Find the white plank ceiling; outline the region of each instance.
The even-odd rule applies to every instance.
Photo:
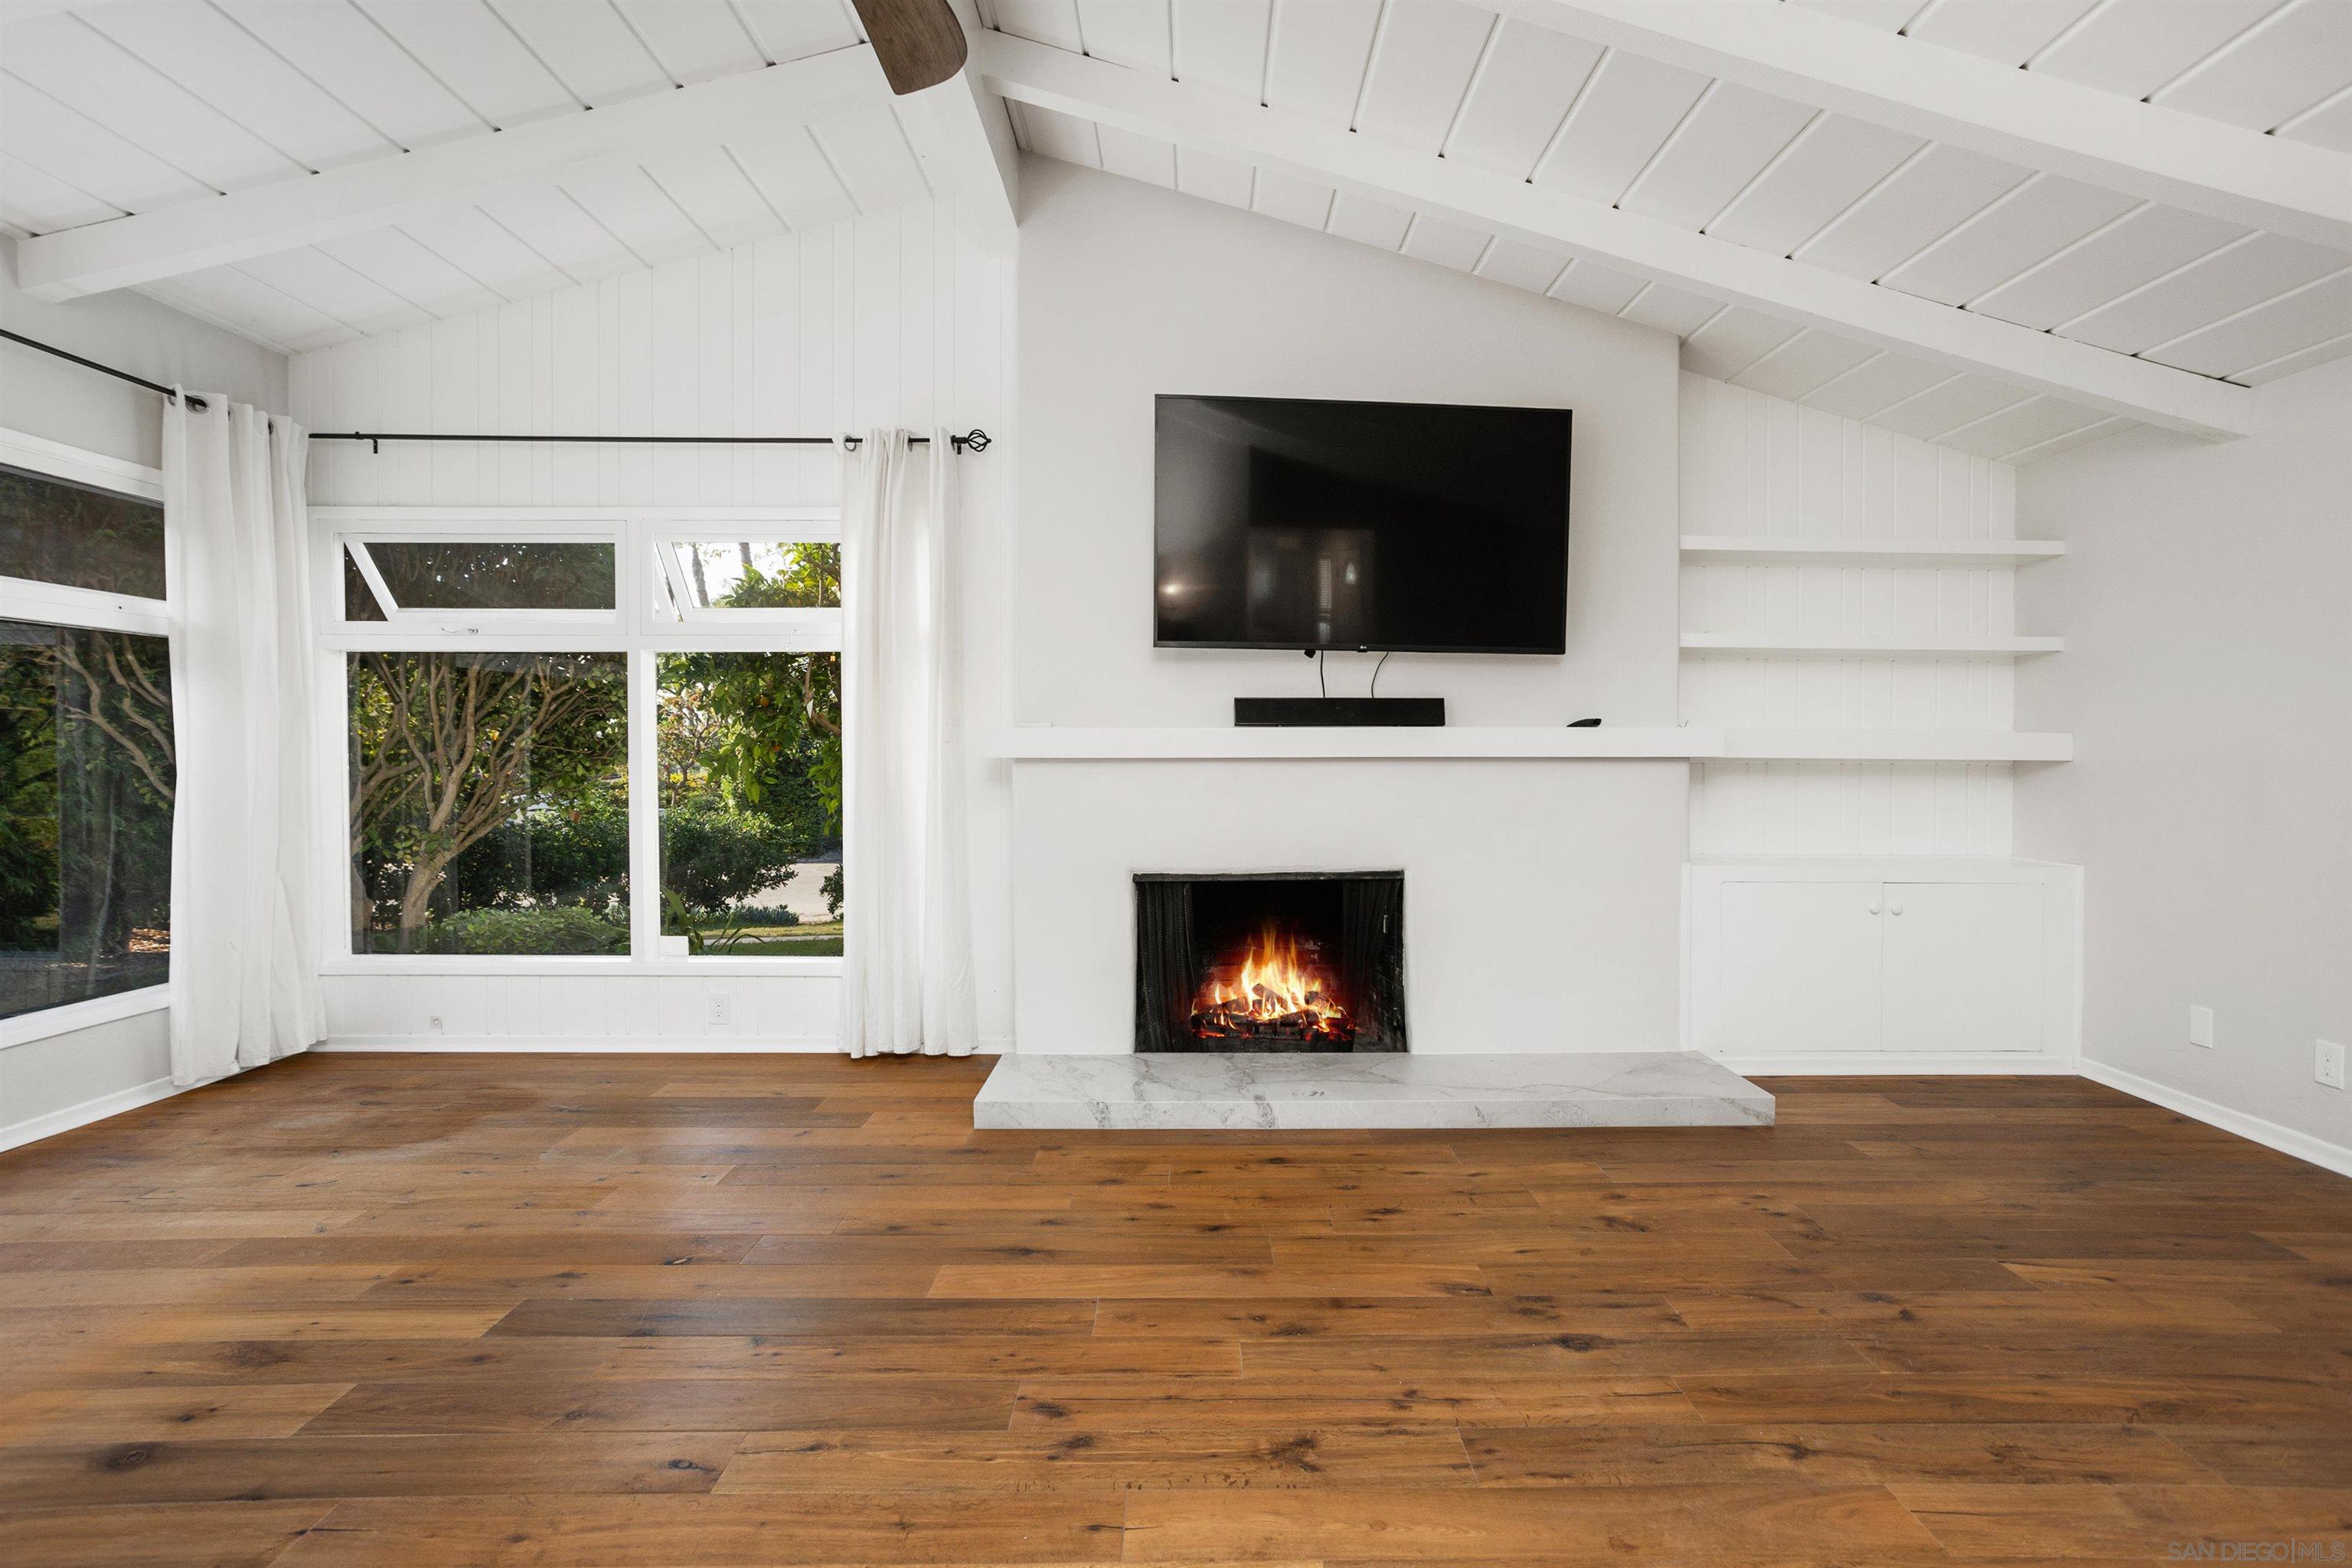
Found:
[[[2254,385],[2352,351],[2352,255],[2137,199],[1884,128],[1451,0],[978,0],[984,23],[1039,43],[1276,107],[1912,295],[2211,377]],[[594,109],[856,44],[864,36],[848,0],[114,0],[0,7],[0,226],[19,236],[52,233]],[[930,188],[895,106],[882,98],[806,126],[752,132],[520,190],[456,213],[147,284],[165,301],[278,348],[299,352],[927,197]],[[1931,365],[1424,215],[1078,119],[1025,107],[1012,111],[1024,147],[1253,210],[1675,332],[1695,371],[1997,458],[2038,456],[2118,424],[2083,406]],[[1784,0],[1948,50],[2352,154],[2352,0]]]
[[[115,0],[107,4],[0,10],[0,224],[16,236],[48,233],[594,109],[863,42],[864,34],[847,0]],[[144,292],[278,349],[298,353],[914,201],[932,194],[893,104],[879,99],[798,127],[756,131],[519,191],[458,212],[147,284]]]
[[[2352,351],[2352,256],[2190,214],[1854,120],[1447,0],[981,0],[990,25],[1035,42],[1221,90],[1898,290],[2202,374],[2252,385]],[[2042,457],[2123,423],[2059,399],[1939,368],[1450,222],[1051,110],[1013,105],[1017,134],[1026,150],[1172,187],[1675,331],[1691,370],[1998,458]],[[1921,41],[2282,136],[2352,153],[2352,0],[1790,0]]]

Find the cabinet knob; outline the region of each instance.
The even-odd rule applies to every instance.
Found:
[[[1874,900],[1867,907],[1867,912],[1876,916],[1881,912],[1882,905],[1879,900]]]
[[[1904,908],[1899,903],[1892,905],[1890,912],[1894,915],[1900,916],[1905,912]]]

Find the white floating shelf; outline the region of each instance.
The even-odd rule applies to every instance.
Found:
[[[1995,658],[2062,652],[2063,637],[2034,636],[1904,638],[1900,637],[1826,637],[1739,633],[1685,632],[1680,638],[1683,650],[1695,653],[1780,654],[1822,657],[1947,658]]]
[[[998,732],[991,754],[1023,761],[1150,760],[1436,759],[1687,759],[1723,755],[1723,731],[1715,729],[1622,727],[1570,728],[1562,727],[1193,727],[1168,728],[1020,727]]]
[[[1681,552],[1699,563],[1917,567],[1999,567],[2021,565],[2062,556],[2066,551],[2063,542],[2038,540],[1970,541],[1916,541],[1847,538],[1776,538],[1754,535],[1691,535],[1682,536]]]
[[[1725,731],[1725,756],[1731,759],[1917,762],[2066,762],[2073,758],[2073,735],[2063,732],[2024,732],[1980,730],[1932,730],[1733,729]]]

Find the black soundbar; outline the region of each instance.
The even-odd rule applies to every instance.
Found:
[[[1441,698],[1235,698],[1234,722],[1237,727],[1294,727],[1443,726],[1445,722],[1444,700]]]

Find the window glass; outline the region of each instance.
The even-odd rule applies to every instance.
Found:
[[[832,542],[743,542],[671,541],[666,543],[689,607],[727,609],[837,607],[841,603],[839,544]]]
[[[835,955],[842,952],[843,884],[840,848],[842,761],[839,655],[720,652],[663,655],[658,661],[658,735],[663,932],[688,939],[690,952],[737,955]]]
[[[79,486],[59,479],[0,466],[0,575],[124,595],[162,599],[165,595],[163,508],[152,501]]]
[[[160,637],[0,621],[0,1016],[14,1015],[164,983],[169,963],[171,826],[175,773],[167,644]]]
[[[348,657],[353,952],[485,954],[622,953],[628,951],[625,655],[495,652],[354,652]]]
[[[521,609],[584,611],[614,608],[617,602],[614,581],[614,548],[611,543],[511,541],[449,542],[373,540],[363,545],[399,609],[413,611]]]

